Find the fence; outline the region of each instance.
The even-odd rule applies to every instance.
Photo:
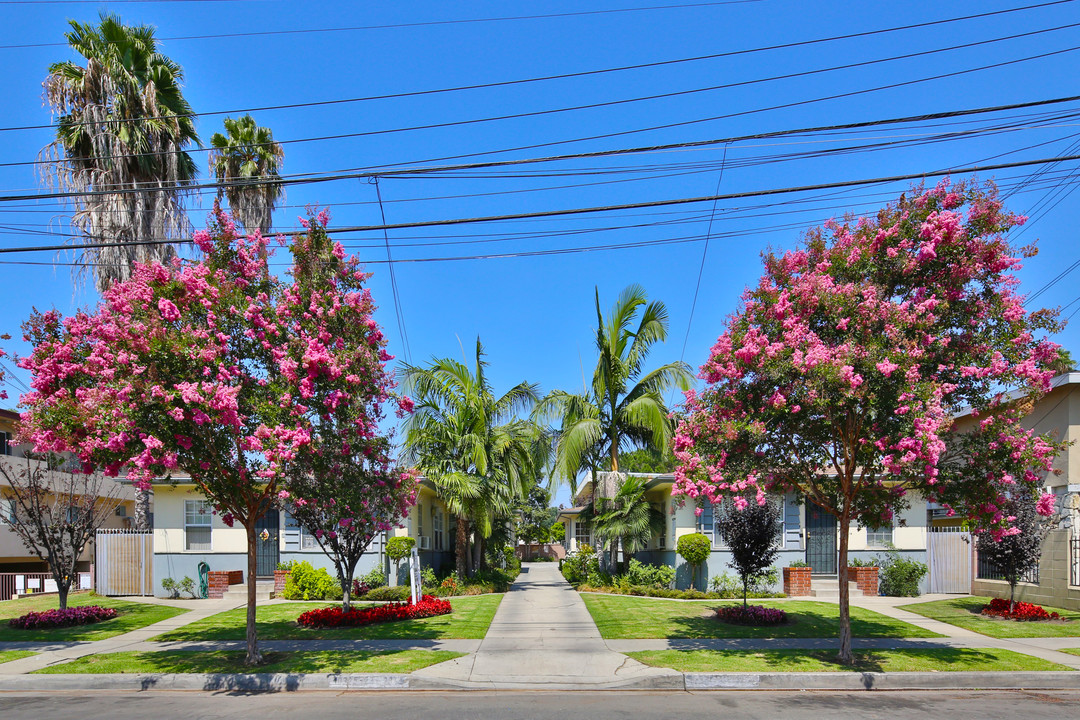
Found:
[[[971,534],[960,527],[931,527],[928,536],[928,563],[929,569],[928,592],[933,593],[969,593],[971,589],[972,574],[971,569]]]
[[[1080,586],[1080,537],[1074,537],[1070,539],[1070,585],[1075,586]]]
[[[117,529],[98,529],[96,537],[96,569],[97,593],[108,596],[125,595],[154,595],[152,570],[153,544],[152,531]]]
[[[994,564],[981,556],[978,556],[977,573],[977,578],[987,580],[998,580],[1002,581],[1006,580],[1004,573]],[[1019,576],[1019,582],[1035,584],[1039,584],[1039,567],[1036,565],[1028,571]]]
[[[20,595],[37,592],[56,592],[57,588],[51,573],[38,573],[26,572],[24,573],[0,573],[0,601],[9,600],[16,594]],[[78,575],[77,581],[72,584],[71,590],[90,589],[90,573],[81,571]]]

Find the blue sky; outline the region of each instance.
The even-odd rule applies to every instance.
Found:
[[[952,22],[953,18],[1038,5],[1034,2],[807,3],[790,1],[698,2],[392,3],[179,1],[0,3],[9,33],[0,52],[0,196],[45,191],[31,164],[51,137],[50,129],[8,130],[51,123],[40,89],[50,62],[74,58],[63,41],[68,18],[92,22],[102,10],[118,13],[125,22],[154,24],[164,52],[185,68],[185,95],[197,113],[202,142],[221,129],[224,111],[236,118],[246,109],[417,92],[655,63],[663,65],[488,88],[252,112],[285,146],[285,175],[523,158],[678,143],[1044,100],[1077,94],[1080,4],[1064,2]],[[605,311],[626,284],[637,282],[671,311],[670,341],[653,353],[657,363],[680,359],[700,366],[745,286],[760,276],[760,252],[792,248],[806,229],[845,212],[870,213],[911,185],[900,182],[711,203],[388,232],[407,344],[398,330],[382,232],[351,232],[338,238],[376,273],[370,282],[394,355],[420,363],[434,356],[459,356],[481,337],[497,392],[525,379],[552,388],[578,389],[593,365],[594,287]],[[857,180],[1078,154],[1080,101],[1020,110],[657,152],[380,180],[386,222],[397,223],[603,206]],[[1077,162],[982,173],[1002,184],[1010,208],[1034,217],[1017,242],[1039,241],[1040,253],[1021,271],[1022,290],[1033,294],[1080,259],[1075,233]],[[1,331],[16,335],[8,350],[26,353],[18,328],[34,307],[69,312],[97,301],[91,286],[73,287],[69,255],[41,252],[0,255]],[[363,178],[291,186],[274,228],[290,231],[308,203],[331,207],[334,227],[381,224],[375,186]],[[53,245],[69,231],[66,206],[44,200],[0,203],[0,247]],[[1041,294],[1030,307],[1080,308],[1076,271]],[[922,23],[933,25],[776,49],[765,48]],[[187,203],[194,226],[204,226],[210,194]],[[524,114],[529,116],[416,130],[404,128]],[[1055,339],[1076,352],[1080,347],[1075,327]],[[603,107],[554,112],[566,107],[617,102]],[[194,157],[206,175],[205,152]],[[726,57],[670,62],[723,53]]]

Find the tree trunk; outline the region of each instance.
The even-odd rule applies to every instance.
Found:
[[[58,581],[57,583],[59,606],[59,610],[66,610],[68,605],[68,599],[70,584],[65,584]]]
[[[248,560],[247,577],[247,602],[246,625],[247,656],[245,663],[250,666],[258,665],[263,661],[258,649],[256,627],[256,601],[257,543],[257,536],[255,530],[255,520],[251,519],[245,527],[247,535]]]
[[[468,548],[467,520],[464,516],[459,515],[457,520],[455,558],[456,571],[459,581],[464,581],[467,572],[466,563],[466,555]]]
[[[853,664],[852,647],[852,638],[850,616],[848,576],[848,541],[850,522],[850,502],[845,498],[839,519],[839,566],[838,570],[839,592],[839,630],[840,648],[838,658],[841,663],[849,665]]]
[[[472,548],[472,561],[470,574],[473,575],[480,570],[481,562],[482,538],[478,530],[473,532],[475,537]]]
[[[150,530],[149,517],[150,495],[150,491],[136,487],[134,508],[135,514],[134,520],[135,528],[139,530]]]

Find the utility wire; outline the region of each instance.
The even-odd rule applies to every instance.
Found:
[[[388,232],[385,228],[383,232],[391,284],[392,295],[395,307],[395,312],[399,334],[402,339],[406,355],[406,361],[411,363],[411,351],[406,331],[400,297],[397,284]],[[373,177],[370,182],[375,186],[382,223],[386,226],[386,219],[378,177]]]

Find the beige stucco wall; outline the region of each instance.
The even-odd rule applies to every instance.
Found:
[[[207,551],[185,551],[184,512],[185,500],[203,499],[202,495],[188,486],[154,485],[154,543],[155,553],[188,553],[196,555],[206,555]],[[243,554],[247,551],[245,530],[238,522],[231,528],[224,524],[218,514],[211,517],[211,553],[238,553]],[[283,544],[284,540],[279,535],[279,542]]]
[[[910,493],[910,507],[899,513],[894,517],[893,528],[893,546],[900,550],[922,550],[927,548],[927,518],[926,503],[923,497],[916,493]],[[867,546],[867,529],[855,526],[850,529],[849,536],[849,550],[856,551],[875,551],[883,548]]]

